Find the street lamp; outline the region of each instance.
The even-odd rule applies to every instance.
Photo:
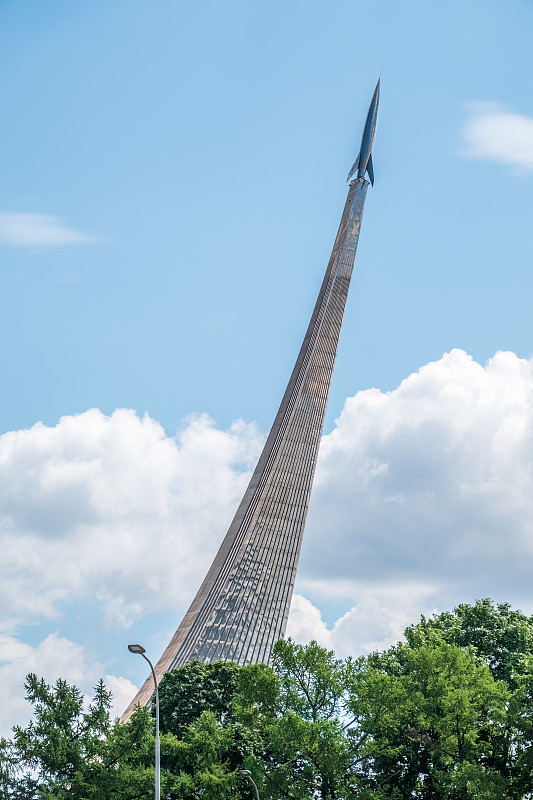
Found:
[[[260,800],[259,795],[258,788],[256,784],[251,775],[250,771],[245,769],[241,769],[240,771],[239,769],[240,774],[244,776],[250,780],[254,787],[257,800]]]
[[[159,726],[159,701],[158,686],[154,669],[152,663],[145,654],[145,648],[139,644],[128,644],[128,650],[132,653],[141,655],[148,663],[150,667],[154,681],[156,702],[156,727],[155,750],[155,800],[160,800],[160,749]]]

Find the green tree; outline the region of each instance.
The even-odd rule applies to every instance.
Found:
[[[247,758],[257,747],[258,731],[238,718],[236,711],[240,673],[249,668],[243,668],[232,662],[219,661],[212,664],[192,661],[180,668],[166,674],[160,683],[160,723],[167,744],[162,749],[162,766],[174,777],[169,797],[190,800],[201,797],[205,800],[229,797],[237,799],[241,796],[241,789],[247,797],[247,787],[239,773]],[[251,670],[261,669],[265,665],[258,665]]]
[[[252,787],[238,774],[241,767],[250,770],[264,800],[513,800],[530,800],[533,796],[533,620],[504,604],[496,606],[486,600],[426,619],[406,630],[406,641],[362,659],[342,659],[313,642],[304,646],[281,640],[274,649],[274,668],[259,664],[240,667],[232,663],[203,664],[195,661],[165,676],[160,686],[161,714],[162,798],[175,800],[252,800]],[[0,744],[0,796],[6,800],[128,800],[153,798],[154,720],[147,709],[139,709],[125,726],[109,720],[110,696],[101,681],[86,711],[80,691],[60,679],[53,687],[31,674],[26,682],[27,696],[34,707],[33,719],[27,727],[15,727],[13,738]]]
[[[250,769],[264,800],[331,800],[335,798],[381,799],[527,797],[526,793],[511,794],[512,781],[497,767],[496,758],[508,725],[512,692],[504,681],[498,681],[471,644],[458,645],[446,640],[437,625],[426,635],[413,631],[409,641],[363,659],[339,659],[313,642],[306,646],[280,640],[274,650],[274,670],[262,665],[239,667],[232,665],[190,665],[168,677],[168,707],[171,711],[176,697],[181,711],[170,718],[170,726],[183,714],[185,724],[172,728],[179,734],[165,764],[177,778],[176,797],[195,798],[210,792],[222,796],[252,796],[237,774],[240,767]],[[525,702],[533,690],[533,681],[519,684]],[[533,721],[522,713],[521,724],[525,736]],[[190,693],[197,693],[203,699],[196,705]]]
[[[182,737],[190,724],[200,717],[203,712],[210,711],[222,725],[234,721],[233,702],[238,680],[239,667],[236,663],[220,661],[210,664],[197,661],[190,661],[182,667],[171,671],[165,674],[159,686],[160,716],[161,731],[175,734],[178,738]]]
[[[179,800],[224,800],[228,798],[236,799],[241,797],[242,780],[231,762],[231,758],[235,745],[235,726],[231,724],[223,725],[211,711],[204,711],[189,725],[181,739],[171,735],[166,737],[166,745],[162,752],[162,763],[173,776],[168,785],[167,798]]]
[[[305,647],[280,640],[274,650],[275,669],[260,665],[241,666],[220,662],[209,665],[193,662],[165,677],[161,684],[160,699],[162,729],[176,734],[175,748],[165,756],[165,766],[177,776],[176,796],[191,799],[213,791],[221,797],[251,797],[251,787],[238,773],[242,767],[249,769],[259,786],[261,798],[334,798],[342,796],[354,779],[353,753],[356,740],[347,733],[352,723],[342,717],[347,708],[349,678],[354,670],[352,660],[342,661],[313,642]]]
[[[513,610],[508,603],[495,604],[489,599],[485,598],[472,605],[460,604],[453,611],[440,613],[428,619],[423,616],[418,624],[408,627],[404,633],[408,642],[413,647],[432,641],[436,635],[443,641],[465,648],[473,648],[474,652],[485,660],[496,680],[505,680],[510,688],[514,689],[518,684],[520,676],[528,672],[530,659],[533,654],[533,617],[525,615],[518,610]]]
[[[429,644],[399,645],[385,653],[369,657],[366,668],[355,680],[353,700],[357,706],[364,697],[365,704],[360,723],[362,732],[368,734],[366,756],[360,776],[366,787],[386,797],[439,799],[443,800],[506,797],[504,776],[491,765],[491,754],[506,725],[509,690],[504,682],[495,680],[486,664],[470,651],[436,639]]]
[[[260,732],[257,739],[263,746],[248,757],[246,762],[260,788],[261,797],[267,798],[322,799],[352,796],[355,774],[354,769],[358,745],[350,730],[355,721],[347,717],[350,683],[356,667],[351,659],[342,661],[313,641],[307,646],[297,645],[290,641],[279,640],[274,649],[274,672],[260,674],[248,672],[249,668],[243,668],[240,683],[240,714],[249,726],[252,722]],[[253,689],[259,688],[254,703],[254,693],[246,683],[253,677]]]
[[[405,633],[410,646],[416,647],[437,637],[444,641],[470,650],[484,660],[494,677],[505,682],[510,692],[506,708],[506,723],[497,735],[488,731],[483,734],[487,737],[487,753],[485,762],[490,769],[497,772],[505,779],[507,796],[513,798],[527,797],[533,790],[532,772],[533,758],[533,618],[511,608],[508,603],[494,604],[488,599],[483,599],[472,605],[461,604],[451,612],[445,612],[428,619],[422,617],[420,623],[409,627]]]
[[[101,680],[96,687],[94,698],[87,711],[83,711],[83,697],[80,691],[60,678],[53,687],[31,673],[26,680],[26,697],[34,707],[33,718],[26,728],[15,726],[12,740],[2,740],[0,752],[3,797],[19,800],[38,797],[44,800],[100,800],[113,797],[122,800],[152,797],[154,778],[153,756],[154,750],[153,723],[147,710],[139,710],[132,718],[130,725],[111,724],[109,716],[110,695]]]

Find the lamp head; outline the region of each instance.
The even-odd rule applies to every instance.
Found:
[[[138,644],[130,644],[129,646],[128,644],[128,649],[131,653],[144,655],[143,654],[146,652],[144,647],[142,645]]]
[[[251,776],[251,774],[250,770],[245,769],[241,769],[240,771],[239,769],[240,774],[246,776]]]

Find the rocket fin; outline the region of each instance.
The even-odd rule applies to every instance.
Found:
[[[359,154],[350,171],[347,177],[347,182],[350,180],[355,173],[358,168],[360,159],[360,154]]]
[[[372,186],[374,186],[374,173],[373,168],[372,155],[370,155],[369,158],[367,166],[367,170],[370,181]]]

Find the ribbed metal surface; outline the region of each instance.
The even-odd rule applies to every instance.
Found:
[[[246,663],[269,662],[272,647],[285,631],[338,343],[355,256],[368,181],[359,178],[351,182],[340,226],[316,305],[294,369],[273,426],[249,485],[214,562],[182,622],[155,668],[158,682],[167,670],[180,666],[192,658],[208,662],[221,659]],[[137,704],[146,705],[154,689],[151,676],[141,688],[121,719],[127,720]]]

